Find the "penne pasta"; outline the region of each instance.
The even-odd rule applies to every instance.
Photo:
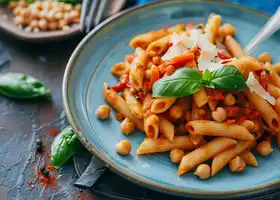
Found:
[[[257,110],[261,112],[263,118],[267,124],[271,129],[277,131],[275,132],[280,132],[280,118],[278,114],[277,113],[268,102],[260,97],[255,93],[254,92],[252,93],[248,90],[246,90],[245,93],[248,99]]]
[[[277,74],[280,74],[280,63],[275,63],[277,64],[273,64],[273,67]]]
[[[267,88],[267,92],[269,92],[273,97],[277,99],[278,98],[280,97],[280,88],[271,84],[268,84]]]
[[[252,153],[253,152],[248,151],[244,151],[244,152],[240,154],[241,159],[242,158],[246,165],[250,165],[254,167],[258,167],[258,162],[256,158]]]
[[[151,139],[156,140],[158,138],[159,130],[159,117],[155,115],[151,115],[145,118],[144,119],[144,129],[146,134],[148,138],[153,138]]]
[[[170,45],[170,41],[171,35],[167,35],[167,36],[161,38],[149,44],[149,45],[146,50],[147,53],[149,54],[153,54],[153,56],[159,56],[164,54],[168,49]]]
[[[135,117],[141,119],[142,117],[142,104],[140,100],[137,100],[135,96],[130,92],[129,88],[126,88],[123,93],[124,98],[127,104],[130,109],[131,114]]]
[[[273,84],[274,85],[278,87],[280,87],[280,78],[276,71],[275,70],[270,63],[266,62],[268,63],[265,63],[265,67],[268,71],[269,69],[269,76],[270,80]]]
[[[130,119],[135,123],[137,128],[142,131],[144,130],[144,128],[143,121],[139,119],[134,117],[131,113],[129,108],[125,101],[122,97],[118,95],[118,93],[111,89],[107,83],[104,83],[103,86],[104,99],[106,100],[108,104],[110,104],[116,111],[120,113],[124,116]]]
[[[195,103],[198,107],[201,107],[207,104],[208,102],[208,97],[206,91],[204,87],[201,87],[199,91],[196,92],[193,96],[194,98],[193,99]]]
[[[204,32],[205,30],[205,35],[210,42],[214,44],[216,40],[217,34],[218,36],[218,32],[221,22],[221,17],[220,15],[212,14],[211,14],[208,19],[208,21],[205,27]]]
[[[162,138],[155,140],[153,140],[149,138],[144,139],[144,140],[140,145],[137,150],[137,155],[149,154],[153,153],[162,152],[172,151],[171,150],[176,148],[181,149],[191,150],[195,148],[195,146],[191,141],[189,136],[175,136],[172,142],[171,143],[168,139]]]
[[[173,140],[175,133],[175,126],[169,121],[165,118],[165,117],[161,116],[159,118],[159,130],[169,141],[173,141]]]
[[[247,149],[251,148],[256,144],[255,140],[250,140],[252,141],[238,141],[236,145],[233,147],[214,156],[212,163],[211,170],[212,168],[211,176],[213,176],[216,174],[226,165],[234,158],[239,155]]]
[[[227,125],[223,123],[213,122],[215,121],[199,120],[194,120],[196,121],[191,121],[186,124],[186,128],[190,134],[195,135],[201,135],[218,136],[231,138],[241,140],[255,140],[255,137],[243,126],[234,124],[230,125]]]
[[[235,140],[228,138],[219,137],[214,139],[206,144],[185,155],[182,160],[179,166],[178,173],[178,175],[181,175],[189,171],[196,166],[210,159],[221,152],[222,152],[232,147],[237,143]]]
[[[146,33],[138,35],[131,40],[130,42],[130,46],[134,48],[140,47],[144,49],[146,49],[150,43],[159,39],[170,34],[170,33],[183,31],[184,30],[184,26],[183,24],[179,24],[169,28],[164,28],[160,30],[156,31],[153,31]]]
[[[115,76],[119,76],[120,77],[121,75],[129,73],[129,69],[130,70],[128,65],[124,62],[120,62],[122,63],[118,63],[111,68],[111,73],[115,75]]]
[[[151,111],[154,113],[162,113],[169,109],[173,104],[176,100],[176,98],[160,97],[158,98],[156,98],[153,102],[151,106]]]
[[[247,55],[243,52],[241,45],[230,35],[227,35],[225,39],[225,45],[230,54],[234,57],[239,58]]]
[[[148,57],[146,53],[143,49],[139,48],[136,48],[134,58],[130,66],[129,81],[132,87],[136,89],[138,91],[142,89],[143,89],[143,84],[145,73],[145,69],[147,62]]]
[[[247,77],[250,71],[255,72],[263,69],[263,67],[259,62],[259,61],[254,58],[250,56],[245,56],[240,58],[225,64],[225,66],[229,65],[233,65],[234,66],[246,77]]]

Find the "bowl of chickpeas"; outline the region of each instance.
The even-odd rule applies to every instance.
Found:
[[[82,1],[72,1],[73,3],[67,3],[67,1],[59,0],[45,0],[33,1],[22,0],[18,1],[11,1],[6,4],[0,4],[0,29],[1,29],[19,38],[24,40],[35,41],[44,41],[57,40],[63,38],[68,38],[72,36],[76,35],[80,33],[80,29],[79,22],[80,24],[81,6]],[[119,1],[115,0],[110,2],[107,7],[104,17],[108,17],[121,10],[125,2],[126,1]]]

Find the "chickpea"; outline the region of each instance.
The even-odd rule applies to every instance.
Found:
[[[23,1],[19,1],[17,4],[17,8],[18,7],[24,8],[28,6],[27,2]]]
[[[62,19],[58,21],[59,25],[58,25],[60,29],[61,29],[65,26],[67,25],[67,21],[63,19]]]
[[[171,107],[169,111],[169,114],[172,119],[177,120],[181,118],[182,116],[183,118],[184,112],[182,108],[182,107],[175,105]]]
[[[56,30],[60,27],[59,26],[58,22],[54,21],[50,21],[52,22],[48,22],[48,29],[51,30]]]
[[[272,150],[271,143],[268,141],[263,141],[259,143],[256,148],[257,151],[260,155],[266,157],[264,156],[268,156],[271,152],[272,154],[273,148]]]
[[[54,18],[58,20],[63,19],[63,13],[61,12],[57,12],[55,13],[54,14]]]
[[[250,131],[254,128],[254,124],[255,125],[253,121],[249,120],[244,120],[240,125],[244,126],[248,131]]]
[[[194,175],[198,176],[201,179],[207,179],[209,178],[211,173],[211,169],[209,165],[207,164],[200,164],[196,169],[194,173]]]
[[[174,163],[180,163],[184,155],[184,152],[180,149],[175,148],[177,149],[172,149],[170,152],[170,158],[173,164]]]
[[[80,17],[76,17],[71,21],[74,23],[79,24],[80,22]]]
[[[200,108],[199,107],[198,113],[200,117],[205,117],[207,113],[205,110],[206,109]]]
[[[81,4],[76,4],[74,8],[76,10],[80,12],[81,10]]]
[[[158,56],[156,56],[152,58],[152,61],[154,65],[159,65],[161,61],[161,58]]]
[[[243,160],[240,156],[238,156],[236,157],[230,161],[229,166],[230,171],[233,172],[243,172],[245,170],[246,166],[245,162]]]
[[[34,20],[35,19],[39,18],[40,13],[41,12],[35,9],[31,9],[31,16]]]
[[[63,19],[66,21],[68,22],[66,23],[72,22],[72,19],[70,15],[68,14],[70,13],[64,13]]]
[[[31,10],[28,8],[23,8],[25,9],[21,9],[19,15],[25,18],[27,18],[31,17]]]
[[[17,7],[18,2],[16,1],[11,1],[9,4],[9,8],[13,9]]]
[[[15,16],[19,16],[20,14],[21,8],[19,7],[15,7],[17,8],[13,9],[13,15]]]
[[[96,110],[95,113],[98,118],[103,120],[108,119],[110,115],[111,109],[109,106],[105,105],[103,105],[99,106]]]
[[[46,19],[48,14],[48,12],[44,10],[43,10],[39,12],[39,18],[42,19]]]
[[[14,21],[17,26],[22,25],[24,25],[24,21],[25,22],[23,17],[21,16],[16,16],[14,19]]]
[[[126,140],[122,140],[118,143],[117,143],[115,147],[117,152],[122,155],[126,155],[130,153],[132,147],[130,141]]]
[[[31,30],[33,29],[29,26],[25,27],[24,31],[29,32],[33,31]]]
[[[135,125],[133,121],[128,118],[123,119],[125,120],[120,124],[120,127],[123,133],[127,135],[128,135],[134,131],[135,127]]]
[[[37,33],[40,32],[39,28],[35,28],[34,27],[33,32]]]
[[[41,1],[37,1],[33,3],[33,5],[32,3],[30,7],[33,9],[38,10],[36,11],[41,11],[43,9],[43,5]]]
[[[34,29],[34,28],[38,28],[39,26],[39,21],[37,20],[33,20],[31,21],[29,26]]]
[[[272,60],[272,57],[271,56],[268,52],[264,52],[260,54],[258,58],[259,61],[263,63],[269,62],[270,64]]]
[[[45,1],[43,2],[42,3],[42,10],[49,11],[51,9],[52,5],[51,1]]]
[[[66,25],[62,27],[62,31],[63,29],[65,31],[70,29],[71,28],[67,25]]]
[[[48,28],[48,24],[46,19],[41,19],[41,21],[40,19],[38,23],[40,30],[46,30]]]
[[[226,111],[224,108],[220,107],[219,106],[216,110],[211,113],[213,119],[217,122],[221,122],[225,120],[227,116]]]
[[[64,5],[64,9],[66,12],[70,12],[73,8],[73,6],[71,4],[67,3]]]
[[[235,98],[231,93],[227,93],[225,96],[224,101],[223,99],[223,104],[227,106],[232,106],[236,103],[236,99]]]
[[[229,35],[233,36],[234,35],[236,31],[234,26],[230,24],[226,23],[227,24],[223,24],[219,29],[218,32],[219,36],[225,37],[223,36]]]
[[[50,11],[48,12],[46,17],[49,22],[54,21],[55,21],[55,15],[53,11]]]

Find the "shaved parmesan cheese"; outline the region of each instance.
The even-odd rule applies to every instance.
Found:
[[[175,31],[171,37],[171,42],[174,46],[175,45],[179,43],[181,43],[187,48],[191,48],[195,45],[193,41],[194,40],[192,40],[187,36],[184,34],[182,34],[178,35]]]
[[[165,61],[168,60],[169,60],[177,56],[180,56],[184,54],[184,52],[188,50],[181,42],[177,43],[176,45],[172,45],[161,59]]]
[[[254,76],[253,72],[251,72],[250,71],[249,76],[246,82],[246,83],[248,86],[251,92],[254,92],[263,99],[268,101],[270,104],[275,105],[275,98],[273,97],[266,91],[265,90],[260,84],[256,78]]]

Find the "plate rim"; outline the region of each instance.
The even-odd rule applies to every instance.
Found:
[[[76,124],[74,119],[70,101],[69,92],[71,83],[69,82],[71,74],[76,62],[87,42],[93,38],[97,33],[117,19],[118,19],[137,10],[141,10],[151,6],[168,3],[168,2],[168,0],[162,0],[160,1],[151,2],[140,6],[136,6],[125,10],[111,17],[110,17],[100,24],[87,35],[83,39],[74,50],[66,66],[63,79],[62,88],[62,97],[65,113],[70,124],[80,140],[92,155],[96,156],[104,162],[108,168],[126,178],[145,187],[151,188],[158,191],[175,194],[181,196],[189,196],[198,198],[200,197],[209,198],[238,197],[260,194],[271,190],[277,188],[277,184],[280,184],[280,178],[261,184],[252,187],[241,189],[214,191],[195,189],[178,188],[159,183],[144,177],[118,164],[93,145],[87,137]],[[182,2],[210,3],[220,3],[229,6],[238,8],[242,10],[249,11],[267,18],[271,16],[271,15],[265,13],[249,7],[221,0],[172,0],[174,1],[169,1],[169,3]]]

